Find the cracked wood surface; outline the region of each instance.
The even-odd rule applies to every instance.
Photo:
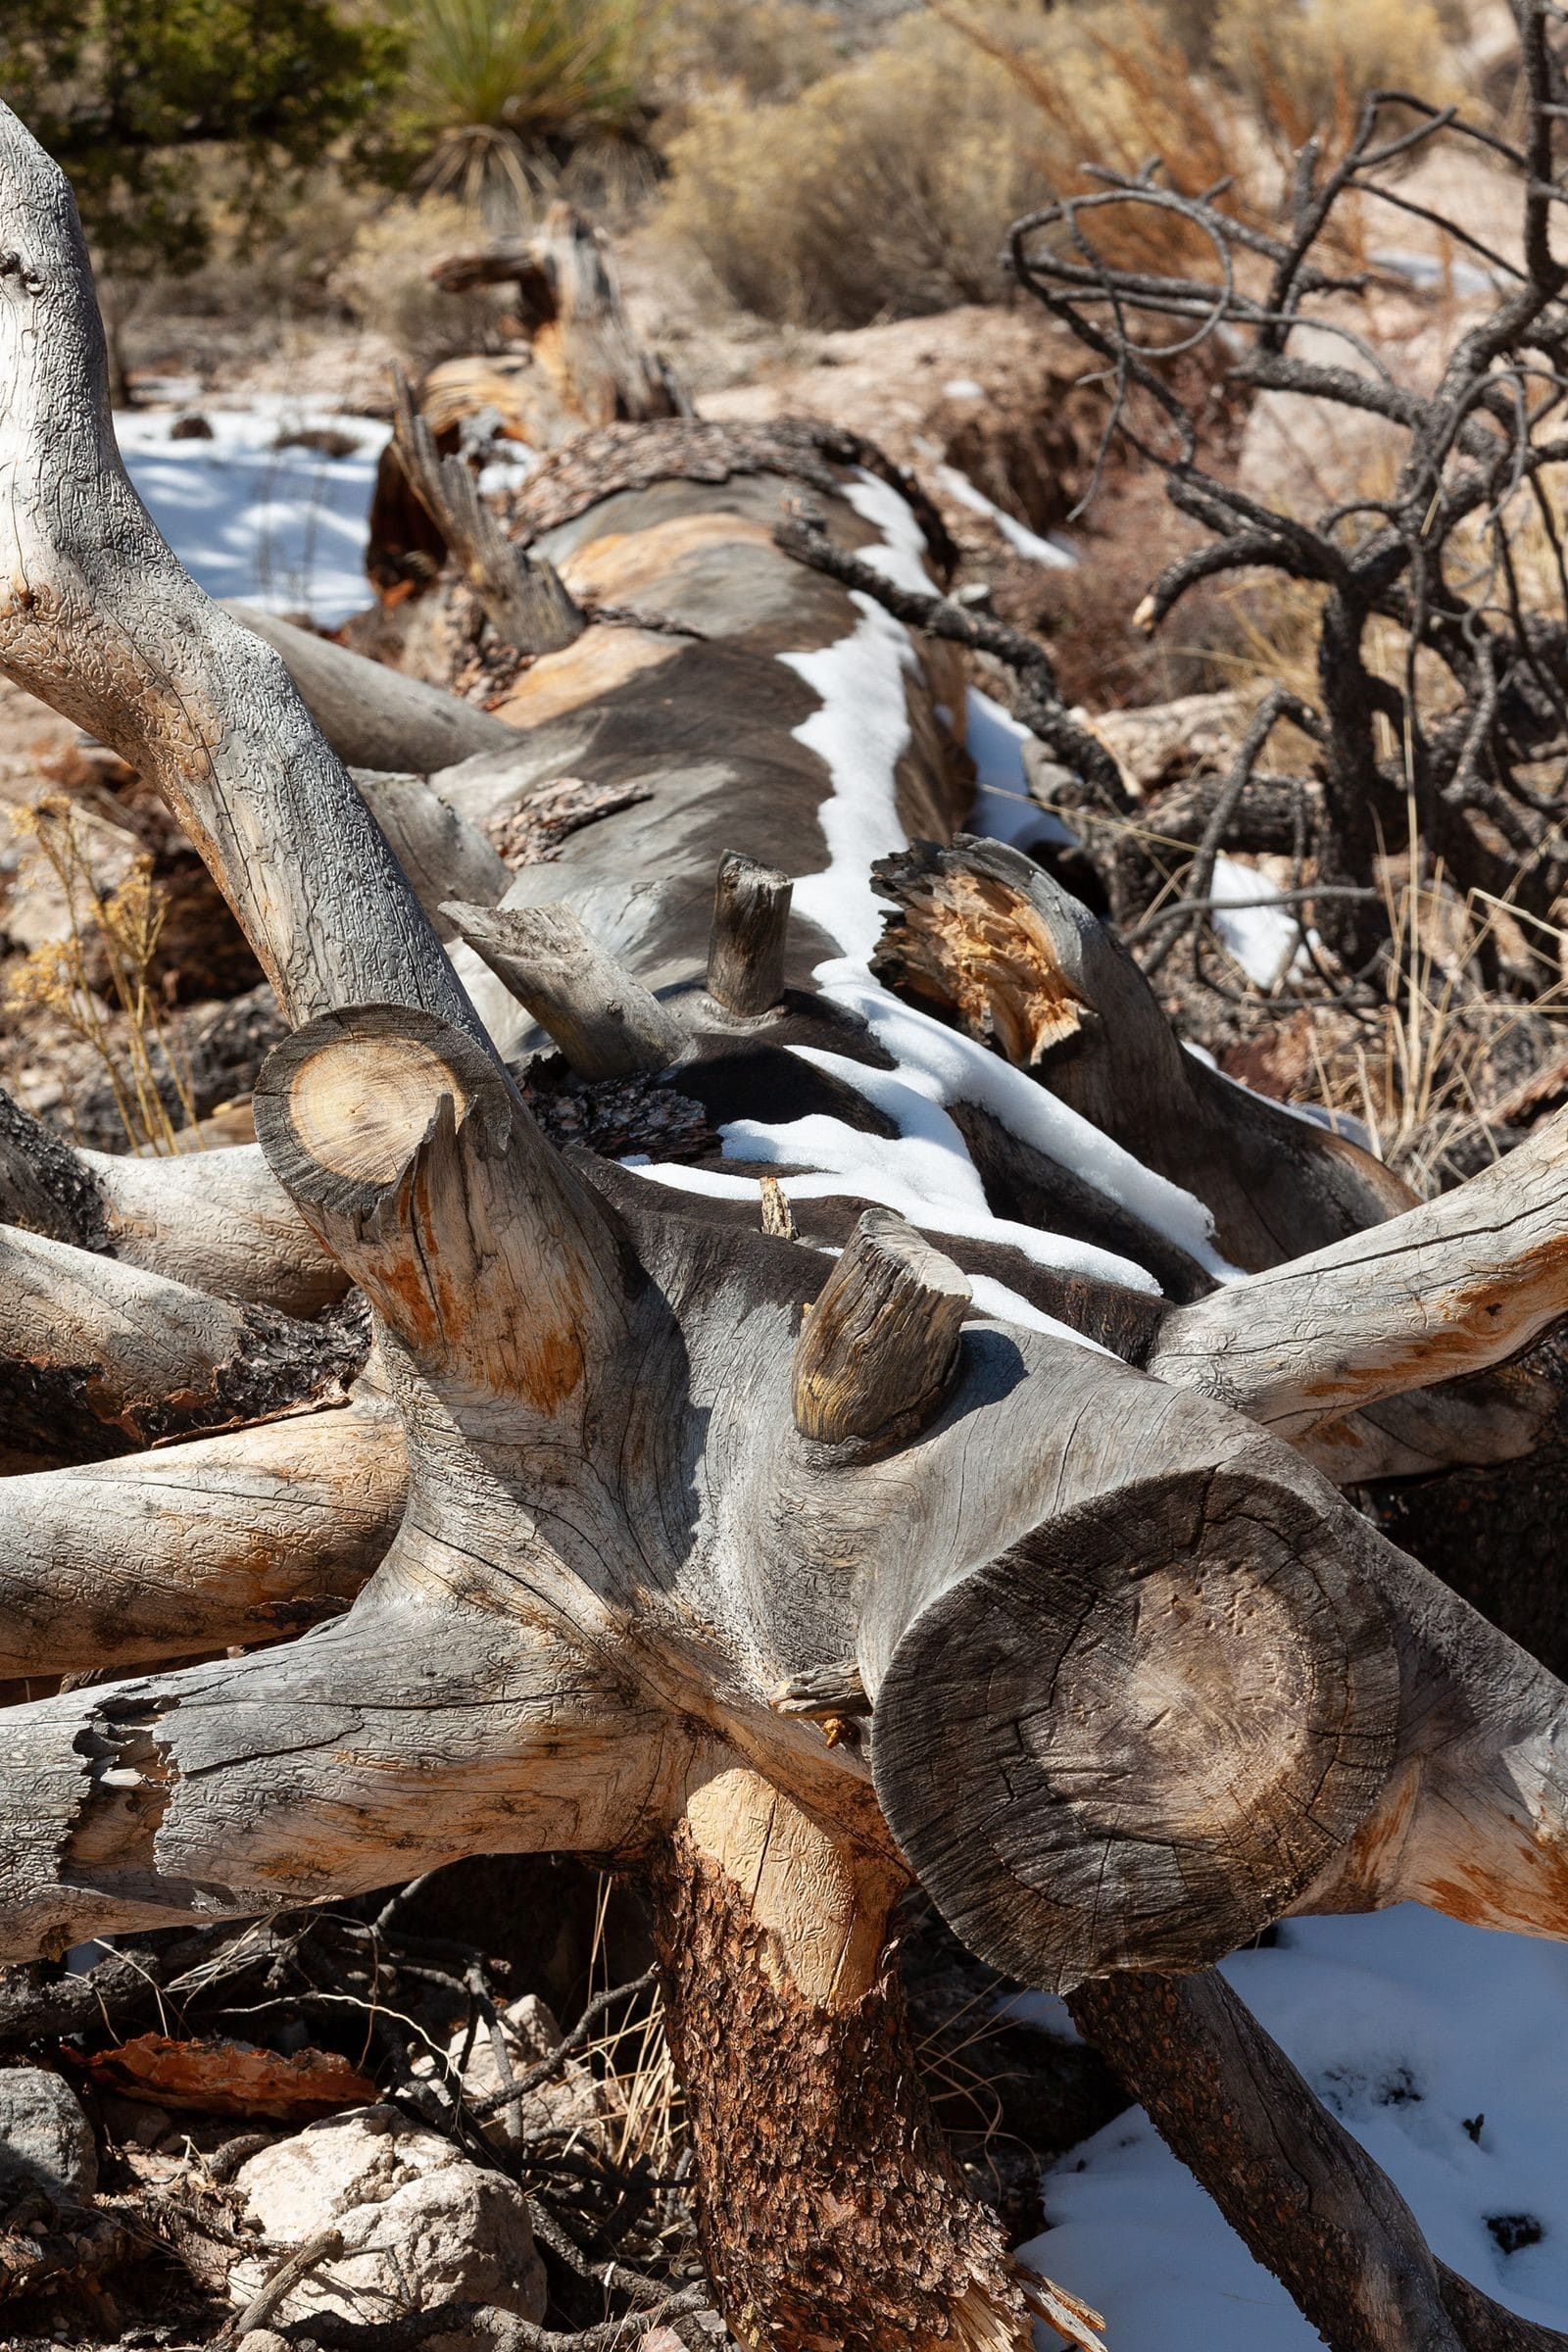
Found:
[[[299,1632],[345,1609],[389,1547],[402,1515],[407,1487],[401,1431],[389,1412],[359,1405],[291,1418],[110,1463],[0,1480],[0,1677],[20,1679],[106,1667],[124,1669],[236,1645],[254,1646]]]

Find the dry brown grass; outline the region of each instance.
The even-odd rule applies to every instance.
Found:
[[[187,1075],[174,1054],[160,1016],[158,958],[167,902],[152,876],[152,858],[142,855],[113,891],[100,891],[90,869],[74,808],[64,797],[51,796],[10,813],[15,833],[35,843],[63,892],[69,927],[65,940],[44,942],[15,963],[6,977],[6,1004],[12,1012],[39,1011],[52,1016],[93,1052],[103,1066],[130,1150],[173,1153],[182,1147],[165,1101],[164,1085],[172,1080],[186,1129],[196,1127],[197,1114]],[[124,1020],[112,1030],[93,978],[102,970]]]
[[[1497,1154],[1490,1115],[1515,1081],[1568,1049],[1568,933],[1482,891],[1457,894],[1440,866],[1424,879],[1412,822],[1410,842],[1402,854],[1382,858],[1377,880],[1385,896],[1394,950],[1384,976],[1384,1003],[1354,1026],[1324,1012],[1314,1019],[1312,1054],[1315,1098],[1330,1109],[1348,1112],[1366,1129],[1378,1156],[1428,1197]],[[1499,953],[1535,985],[1506,1002],[1489,993],[1481,977],[1488,955]]]

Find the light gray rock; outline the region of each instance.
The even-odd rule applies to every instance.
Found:
[[[521,2125],[527,2134],[558,2132],[602,2139],[617,2115],[613,2094],[579,2059],[565,2059],[556,2074],[521,2098]],[[562,2028],[547,2003],[528,1992],[497,2013],[514,2080],[555,2049],[562,2039]],[[473,2039],[462,2081],[466,2098],[483,2101],[503,2087],[490,2034],[481,2031]],[[505,2147],[509,2137],[507,2113],[498,2109],[482,2120],[479,2128],[495,2146]],[[456,2074],[467,2035],[462,2030],[453,2036],[447,2054],[448,2074]],[[424,2057],[415,2061],[415,2073],[429,2080],[439,2072],[433,2059]]]
[[[230,2303],[243,2310],[284,2254],[331,2228],[342,2233],[343,2253],[321,2263],[294,2287],[270,2321],[275,2326],[327,2312],[362,2322],[386,2321],[453,2299],[470,2299],[497,2312],[495,2326],[428,2338],[429,2352],[471,2352],[474,2346],[500,2346],[514,2335],[501,2314],[536,2321],[544,2314],[545,2282],[522,2191],[500,2175],[482,2170],[445,2140],[409,2123],[392,2109],[379,2107],[327,2118],[251,2157],[234,2180],[271,2251],[237,2262],[227,2281]]]
[[[45,2069],[25,2066],[0,2070],[0,2172],[23,2173],[53,2190],[83,2200],[92,2194],[97,2184],[97,2153],[92,2128],[73,2090],[61,2077]]]

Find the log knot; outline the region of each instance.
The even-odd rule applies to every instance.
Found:
[[[0,251],[0,278],[15,278],[25,292],[35,296],[43,291],[47,282],[45,274],[28,263],[21,253],[14,250]]]

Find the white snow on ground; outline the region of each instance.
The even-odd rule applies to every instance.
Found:
[[[1275,987],[1292,964],[1300,944],[1300,931],[1292,909],[1276,902],[1275,886],[1260,872],[1222,854],[1216,858],[1210,895],[1214,904],[1214,926],[1227,950],[1254,984],[1267,990]]]
[[[216,597],[238,597],[271,612],[307,613],[319,624],[335,625],[370,601],[364,566],[368,510],[379,455],[390,434],[383,422],[275,396],[254,399],[242,410],[202,404],[213,439],[171,439],[175,415],[167,410],[120,412],[114,419],[126,470],[159,528],[199,585]],[[352,437],[353,452],[335,458],[285,439],[298,430],[324,430]]]
[[[1076,551],[1062,537],[1039,535],[990,499],[962,472],[947,463],[938,463],[933,469],[935,477],[947,494],[970,510],[988,516],[1017,553],[1049,567],[1070,567],[1078,562]]]
[[[967,689],[964,744],[975,765],[977,786],[971,830],[1027,852],[1044,843],[1066,845],[1074,838],[1062,819],[1031,799],[1021,760],[1021,745],[1030,739],[1028,729],[994,699],[972,685]]]
[[[1230,1983],[1406,2198],[1435,2255],[1523,2317],[1559,2329],[1568,2328],[1568,1950],[1547,1942],[1465,1926],[1413,1905],[1371,1916],[1285,1922],[1278,1948],[1240,1953],[1223,1965]],[[1255,2265],[1210,2200],[1159,2141],[1142,2111],[1131,2111],[1063,2158],[1042,2181],[1049,2230],[1024,2250],[1027,2258],[1104,2313],[1113,2352],[1318,2352],[1319,2339],[1279,2285]],[[1025,1995],[1018,2008],[1060,2029],[1061,2006]]]

